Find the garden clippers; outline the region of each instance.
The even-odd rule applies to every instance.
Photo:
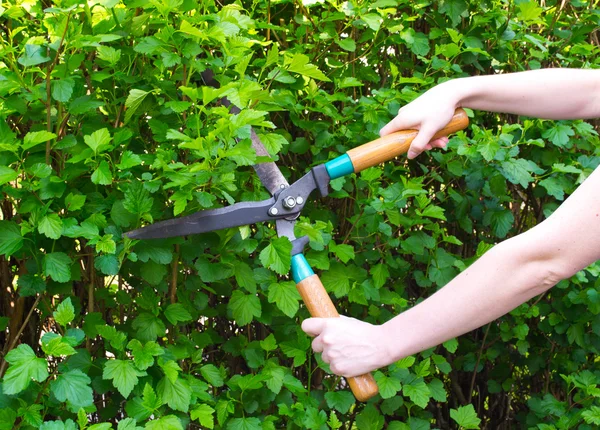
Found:
[[[294,232],[294,224],[315,188],[323,198],[328,194],[328,187],[331,180],[377,165],[407,152],[411,142],[417,134],[417,130],[404,130],[386,136],[357,147],[330,161],[312,168],[306,175],[290,185],[274,162],[261,163],[254,166],[255,170],[261,181],[273,197],[259,202],[241,202],[226,207],[200,211],[191,215],[155,223],[126,233],[130,239],[156,239],[195,234],[268,221],[275,221],[278,236],[286,236],[292,244],[291,273],[300,294],[312,317],[340,317],[334,305],[319,278],[313,271],[303,254],[303,249],[309,240],[307,236],[296,238]],[[352,391],[358,401],[365,401],[378,393],[378,387],[372,375],[366,374],[346,379]],[[463,109],[457,109],[451,121],[435,135],[433,139],[445,136],[467,127],[468,119]],[[256,133],[252,130],[251,135],[252,145],[259,156],[269,156]],[[204,82],[212,86],[219,86],[214,80],[211,71],[203,73]],[[231,112],[235,114],[239,113],[239,108],[231,106]],[[230,107],[228,100],[223,98],[222,103]]]

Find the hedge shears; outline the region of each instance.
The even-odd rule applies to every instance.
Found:
[[[314,190],[318,190],[321,197],[327,196],[331,180],[377,165],[407,152],[410,144],[418,132],[414,130],[404,130],[380,138],[350,150],[346,153],[330,161],[314,167],[296,182],[289,184],[275,163],[269,162],[257,164],[254,168],[264,187],[268,190],[272,197],[258,202],[240,202],[222,208],[203,210],[190,215],[154,223],[125,234],[132,239],[156,239],[191,235],[274,220],[278,237],[286,236],[292,242],[291,274],[306,306],[313,317],[339,317],[337,310],[318,276],[313,271],[302,252],[309,240],[307,236],[296,238],[294,232],[294,225]],[[355,397],[360,401],[365,401],[378,393],[378,387],[372,375],[367,374],[346,379]],[[467,127],[468,119],[464,110],[457,109],[451,121],[435,135],[433,139],[448,135]],[[268,156],[268,152],[253,129],[251,133],[252,146],[259,156]],[[211,86],[218,86],[211,72],[203,72],[204,81]],[[229,106],[232,113],[237,114],[241,111],[225,99],[221,100],[224,105]]]

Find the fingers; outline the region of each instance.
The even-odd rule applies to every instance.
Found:
[[[435,128],[425,125],[423,126],[417,135],[413,140],[408,151],[407,156],[409,159],[413,159],[417,156],[422,152],[427,149],[427,146],[431,141],[434,135],[437,130]]]
[[[397,116],[393,119],[380,130],[380,136],[382,137],[397,131],[409,129],[414,129],[419,125],[411,122],[407,120],[402,116],[400,111]]]
[[[324,318],[308,318],[302,322],[301,328],[305,332],[310,336],[314,337],[319,335],[325,327],[326,322]]]

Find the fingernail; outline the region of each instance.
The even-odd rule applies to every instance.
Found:
[[[412,159],[415,158],[417,154],[414,151],[410,150],[409,150],[407,154],[408,159]]]

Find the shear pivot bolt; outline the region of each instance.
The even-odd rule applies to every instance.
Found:
[[[273,207],[269,209],[268,213],[272,216],[276,216],[278,213],[278,212],[277,208]]]
[[[290,209],[296,206],[297,200],[292,197],[286,197],[283,202],[283,204],[286,208]]]

